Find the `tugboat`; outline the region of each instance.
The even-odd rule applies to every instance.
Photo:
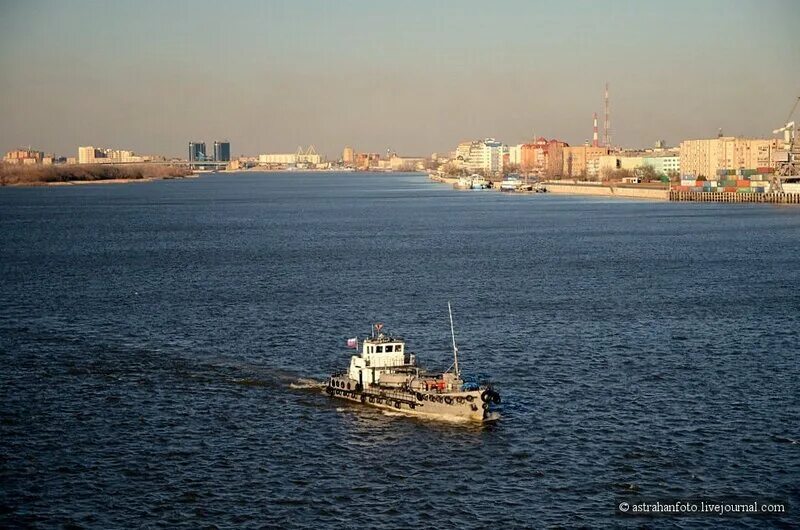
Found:
[[[404,339],[382,333],[383,324],[375,324],[373,336],[363,340],[361,355],[352,355],[348,371],[333,374],[329,379],[325,391],[329,396],[379,408],[437,419],[463,420],[483,422],[497,419],[501,396],[489,385],[462,377],[458,362],[458,350],[456,346],[451,309],[448,302],[453,346],[454,362],[450,369],[442,373],[430,372],[418,366],[415,355],[407,351]],[[358,349],[358,338],[348,339],[348,347]]]

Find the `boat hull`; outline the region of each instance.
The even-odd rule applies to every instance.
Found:
[[[325,392],[332,397],[368,406],[410,415],[426,416],[431,418],[460,421],[483,422],[494,418],[496,410],[490,398],[486,397],[485,391],[453,392],[442,393],[421,391],[415,392],[377,388],[372,388],[361,390],[344,388],[340,388],[328,385]]]

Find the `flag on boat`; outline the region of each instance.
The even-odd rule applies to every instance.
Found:
[[[351,338],[347,340],[347,348],[353,349],[357,349],[357,338]]]
[[[383,327],[383,324],[381,323],[376,323],[374,326],[376,331],[379,332],[380,332]]]

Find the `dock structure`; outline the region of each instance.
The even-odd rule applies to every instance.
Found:
[[[715,202],[736,203],[761,203],[784,204],[800,204],[800,193],[748,193],[726,192],[699,192],[670,190],[669,194],[669,201]]]

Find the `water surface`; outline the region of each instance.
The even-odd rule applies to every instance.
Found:
[[[618,499],[734,495],[788,498],[795,512],[780,519],[658,519],[658,526],[731,528],[796,524],[800,500],[799,322],[800,208],[757,205],[649,202],[577,197],[460,192],[417,175],[249,173],[130,185],[0,189],[0,522],[4,526],[163,527],[227,527],[342,528],[615,526],[636,527],[654,522],[614,516]],[[486,428],[430,423],[332,402],[313,383],[348,364],[347,338],[366,335],[377,320],[404,337],[429,367],[446,368],[450,362],[447,300],[453,303],[462,370],[491,376],[504,398],[503,419]]]

